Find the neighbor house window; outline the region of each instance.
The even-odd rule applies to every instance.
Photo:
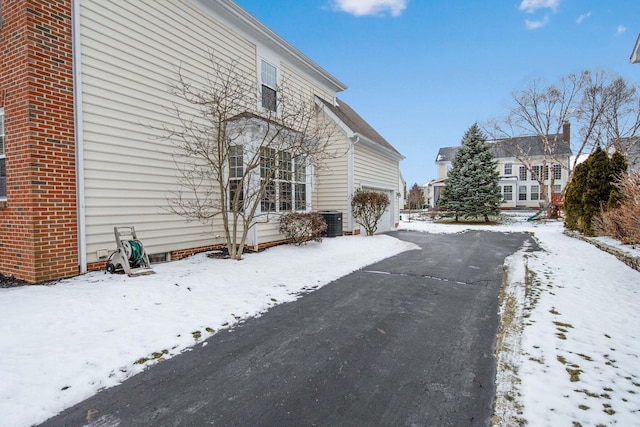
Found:
[[[533,181],[538,180],[542,178],[542,166],[536,165],[534,166],[532,166],[532,170],[531,179]]]
[[[504,171],[503,175],[506,176],[512,175],[512,163],[505,163],[504,166]]]
[[[530,200],[540,200],[540,186],[538,185],[532,185],[531,187]]]
[[[545,165],[544,174],[544,181],[549,180],[549,165]]]
[[[261,60],[261,104],[263,108],[275,112],[277,109],[277,68],[271,64],[264,60]]]
[[[513,186],[509,185],[505,185],[503,188],[503,197],[504,201],[509,201],[513,200]]]
[[[229,147],[229,195],[230,205],[233,209],[231,210],[238,212],[243,209],[244,192],[241,185],[244,171],[243,154],[243,147],[240,145],[234,145]],[[237,202],[235,199],[235,195],[239,192]],[[234,201],[237,205],[233,205]]]
[[[561,184],[554,184],[553,187],[553,192],[556,193],[561,193],[562,189],[562,188]]]
[[[519,190],[518,199],[520,201],[526,201],[527,199],[527,187],[525,186],[519,186]]]
[[[4,114],[4,110],[0,109],[0,200],[6,200],[7,193],[6,192],[6,182],[5,149],[5,137]]]
[[[526,181],[527,179],[527,170],[525,166],[520,166],[519,171],[519,177],[520,181]]]
[[[561,180],[562,178],[562,170],[561,165],[557,164],[554,164],[553,167],[553,176],[554,180]]]

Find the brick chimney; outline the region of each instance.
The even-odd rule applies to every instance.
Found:
[[[563,131],[562,136],[563,142],[570,143],[570,123],[567,121],[566,120],[563,124]]]

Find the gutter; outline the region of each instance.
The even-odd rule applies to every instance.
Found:
[[[84,178],[84,165],[83,116],[82,109],[81,58],[80,45],[81,47],[80,24],[80,0],[72,0],[72,39],[73,73],[74,115],[74,121],[76,165],[76,183],[77,199],[78,255],[79,273],[83,274],[87,272],[86,232],[86,215]]]

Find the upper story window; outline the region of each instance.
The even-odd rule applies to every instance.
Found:
[[[261,104],[264,109],[275,112],[277,109],[277,91],[278,71],[276,67],[263,59],[260,61],[261,73],[260,71],[261,80]]]
[[[532,168],[531,180],[534,181],[540,180],[542,177],[542,166],[540,165],[533,165]]]
[[[562,178],[562,169],[561,165],[558,164],[554,164],[553,167],[553,176],[554,180],[561,180]]]
[[[7,193],[6,192],[6,183],[5,150],[5,137],[4,114],[4,110],[0,108],[0,200],[6,200]]]
[[[527,170],[525,166],[520,166],[519,171],[519,180],[522,181],[526,181],[527,179]]]
[[[503,175],[506,176],[512,175],[512,163],[505,163],[504,166],[504,171]]]

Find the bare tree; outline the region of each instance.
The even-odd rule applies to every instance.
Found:
[[[498,121],[491,122],[488,132],[492,137],[501,139],[502,147],[527,168],[532,177],[538,182],[545,203],[549,203],[550,199],[546,185],[546,181],[550,174],[550,187],[553,188],[554,180],[554,173],[549,174],[549,168],[557,165],[568,170],[570,166],[562,162],[560,158],[565,124],[572,118],[585,85],[585,77],[584,73],[580,75],[570,74],[564,77],[556,84],[546,86],[542,79],[534,79],[528,87],[522,90],[517,90],[512,93],[513,105],[509,109],[508,117],[502,122]],[[516,137],[521,135],[537,136],[541,149],[533,153],[531,145],[527,146],[520,144]]]
[[[242,68],[237,61],[225,61],[211,53],[211,72],[205,77],[187,73],[182,67],[177,70],[175,81],[170,85],[170,93],[179,99],[170,110],[179,123],[174,126],[163,126],[164,136],[175,145],[174,159],[178,172],[179,189],[168,198],[170,211],[187,219],[213,225],[216,218],[220,217],[228,251],[231,259],[241,259],[250,229],[258,223],[267,221],[277,211],[306,210],[306,181],[308,172],[321,166],[324,159],[337,154],[329,149],[336,128],[334,123],[323,114],[312,93],[305,93],[289,84],[285,75],[276,89],[257,89],[256,76]]]
[[[563,77],[556,84],[546,85],[542,79],[534,79],[527,88],[512,92],[513,103],[505,120],[489,122],[487,132],[493,137],[503,140],[505,149],[527,168],[532,177],[539,183],[545,202],[549,202],[545,182],[549,177],[550,187],[554,185],[554,174],[549,175],[547,171],[550,165],[558,165],[568,171],[569,177],[583,154],[590,154],[596,147],[613,148],[627,155],[632,144],[638,141],[640,126],[640,100],[636,88],[628,84],[625,80],[610,72],[600,71],[584,71],[579,74],[569,74]],[[574,158],[573,164],[568,165],[560,160],[559,153],[563,152],[563,144],[564,126],[569,123],[577,130],[571,140],[571,147]],[[516,138],[522,135],[537,136],[542,147],[542,156],[533,157],[526,147],[519,144]]]
[[[407,202],[410,210],[415,209],[422,209],[425,203],[425,198],[423,189],[415,182],[408,192]]]
[[[640,140],[640,96],[637,86],[630,85],[627,81],[620,77],[616,77],[605,89],[607,104],[603,114],[603,122],[604,134],[606,138],[605,148],[609,151],[615,150],[626,156],[628,155],[633,145],[637,144]]]

